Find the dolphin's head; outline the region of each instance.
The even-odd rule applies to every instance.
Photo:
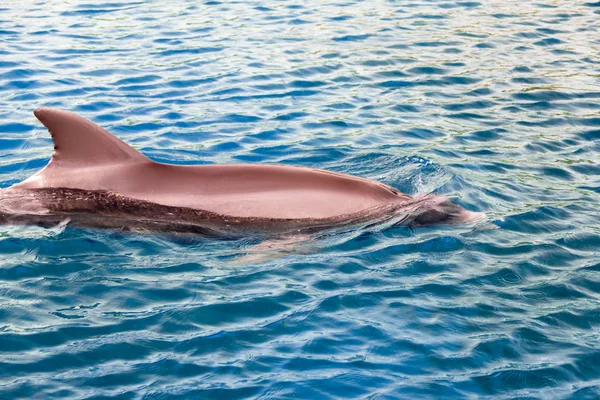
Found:
[[[407,221],[407,225],[415,227],[442,224],[462,224],[475,222],[482,219],[484,215],[483,213],[469,211],[458,205],[450,201],[446,196],[435,195],[431,194],[418,199],[418,206],[413,212],[411,218]]]

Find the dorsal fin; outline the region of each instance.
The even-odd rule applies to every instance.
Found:
[[[83,165],[94,165],[98,164],[148,161],[148,158],[105,130],[84,118],[70,112],[42,107],[34,111],[35,116],[47,127],[54,143],[54,151],[51,164],[59,165],[65,162]]]

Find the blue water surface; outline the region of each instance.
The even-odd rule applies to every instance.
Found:
[[[261,257],[244,257],[255,242],[181,238],[68,228],[0,227],[0,398],[138,399],[402,399],[451,398],[594,399],[600,397],[600,7],[599,1],[409,1],[184,1],[95,2],[91,1],[4,1],[0,7],[0,187],[7,187],[28,177],[46,164],[53,149],[49,135],[31,112],[40,105],[70,110],[97,122],[156,161],[181,164],[226,163],[280,163],[321,168],[376,179],[410,194],[434,192],[448,195],[466,208],[486,212],[487,220],[474,225],[362,230],[324,235],[315,249]]]

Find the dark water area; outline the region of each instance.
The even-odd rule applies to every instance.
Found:
[[[591,1],[437,1],[243,2],[195,1],[95,3],[27,0],[0,5],[0,187],[9,187],[44,167],[53,151],[50,137],[31,112],[40,105],[70,110],[96,122],[156,161],[180,164],[235,163],[287,164],[321,168],[378,180],[412,195],[434,192],[448,196],[468,209],[486,212],[487,220],[473,225],[420,228],[366,229],[328,234],[318,239],[318,249],[256,259],[245,256],[254,239],[225,241],[69,228],[0,227],[0,398],[163,399],[331,399],[514,398],[539,399],[600,399],[600,3]]]

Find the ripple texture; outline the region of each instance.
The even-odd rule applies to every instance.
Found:
[[[448,195],[467,208],[486,212],[489,221],[476,226],[378,229],[331,233],[318,239],[318,248],[252,261],[242,257],[255,242],[179,238],[66,228],[0,227],[0,398],[138,399],[354,398],[367,399],[463,398],[592,399],[600,397],[600,164],[600,3],[568,1],[288,1],[50,2],[6,2],[0,8],[0,183],[4,188],[31,175],[48,162],[52,148],[50,138],[31,113],[39,105],[68,109],[93,120],[157,161],[182,164],[235,163],[280,163],[321,168],[376,179],[410,194],[434,192]]]

